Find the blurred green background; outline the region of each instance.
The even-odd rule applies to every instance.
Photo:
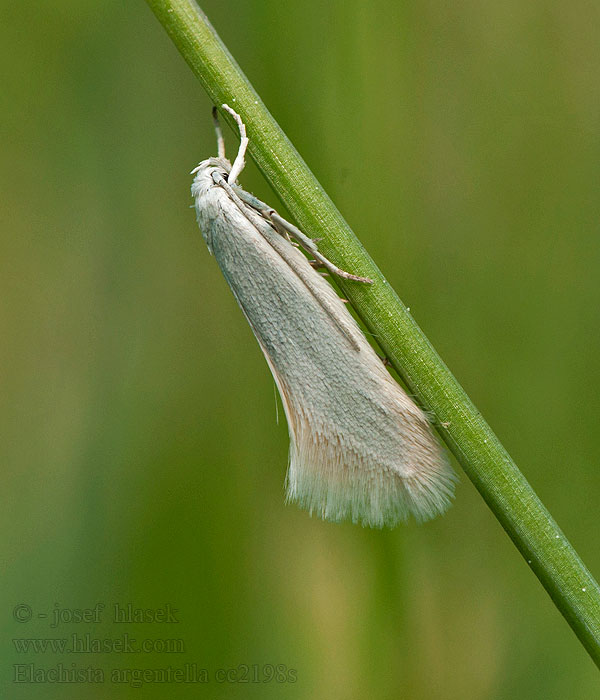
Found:
[[[3,697],[12,698],[461,698],[591,698],[599,694],[598,671],[464,474],[452,509],[437,521],[380,532],[324,523],[283,502],[288,428],[275,422],[274,387],[265,361],[197,229],[189,192],[191,168],[215,151],[209,100],[145,3],[8,0],[0,10],[3,66],[1,320],[2,601]],[[401,2],[209,2],[201,5],[265,102],[527,476],[593,573],[598,576],[600,281],[599,199],[600,151],[600,9],[586,0],[487,3]],[[71,654],[15,647],[14,638],[70,638],[156,639],[148,653]],[[183,668],[188,663],[208,670],[209,684],[111,682],[111,669]],[[105,683],[14,683],[16,663],[26,669],[101,668]],[[112,605],[176,609],[178,622],[119,625],[111,621]],[[215,682],[218,668],[265,681],[268,663],[295,671],[282,682]],[[246,190],[277,203],[252,163],[241,178]],[[97,622],[67,622],[74,609],[93,608],[99,602],[107,606]],[[178,654],[160,651],[168,639],[183,640]],[[51,628],[54,610],[61,608],[66,622]],[[227,129],[230,149],[238,141]]]

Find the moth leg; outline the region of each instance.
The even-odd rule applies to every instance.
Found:
[[[326,267],[329,271],[338,276],[343,278],[370,284],[374,281],[369,278],[357,276],[347,272],[336,266],[324,256],[319,251],[315,241],[307,236],[295,226],[282,217],[271,207],[252,195],[246,192],[240,188],[236,188],[236,192],[241,200],[254,209],[270,222],[280,234],[289,240],[290,235],[297,240],[304,249],[315,257],[322,267]]]
[[[332,273],[340,277],[369,284],[373,282],[370,278],[358,276],[347,272],[334,265],[330,260],[320,253],[315,242],[304,234],[295,226],[279,215],[275,210],[271,209],[267,215],[279,233],[285,233],[292,236],[325,267]]]
[[[239,114],[226,104],[222,104],[222,108],[232,115],[236,122],[237,123],[240,135],[240,146],[228,177],[228,183],[233,186],[245,165],[245,154],[249,141],[246,132],[245,126]]]
[[[391,362],[387,356],[382,356],[378,355],[378,356],[381,360],[385,368],[391,366]]]

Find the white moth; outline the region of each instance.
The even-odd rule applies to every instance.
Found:
[[[200,229],[260,344],[280,393],[288,422],[290,447],[287,487],[288,499],[329,520],[349,519],[371,527],[393,526],[411,514],[420,522],[445,511],[452,497],[455,477],[425,415],[390,375],[336,292],[290,240],[292,236],[324,267],[336,275],[362,283],[372,281],[342,271],[320,254],[315,242],[279,216],[277,212],[235,184],[242,169],[248,140],[241,117],[225,104],[240,128],[241,144],[233,165],[226,159],[223,139],[215,116],[218,141],[218,157],[204,160],[194,170],[195,178],[191,188]]]

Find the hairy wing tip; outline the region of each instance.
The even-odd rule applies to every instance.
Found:
[[[310,467],[296,459],[291,459],[286,482],[287,490],[287,500],[294,502],[304,509],[326,520],[337,522],[347,520],[374,528],[393,527],[413,516],[418,523],[424,522],[444,513],[451,504],[454,494],[454,486],[457,478],[444,456],[440,454],[440,458],[433,469],[417,471],[408,478],[359,465],[349,472],[345,469],[346,479],[339,480],[339,470],[329,470],[326,466],[312,463]]]

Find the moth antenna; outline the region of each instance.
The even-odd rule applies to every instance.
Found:
[[[216,134],[217,139],[218,157],[224,159],[226,158],[225,151],[225,145],[223,136],[218,116],[218,112],[216,106],[213,106],[212,113],[214,126]]]
[[[246,129],[240,115],[231,108],[226,103],[221,106],[234,117],[240,133],[240,146],[234,162],[228,177],[228,183],[233,186],[245,165],[245,159],[244,159],[249,140],[246,135]]]

